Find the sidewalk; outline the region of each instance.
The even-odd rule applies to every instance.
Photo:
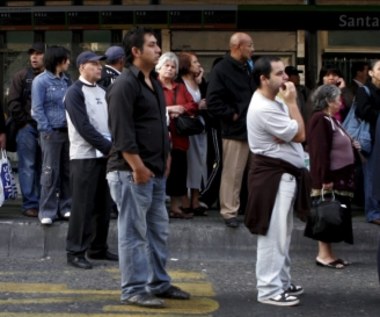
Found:
[[[256,249],[256,236],[251,235],[243,224],[237,229],[232,229],[225,226],[223,221],[216,210],[209,210],[209,217],[196,217],[190,220],[176,219],[171,219],[169,244],[171,258],[199,260],[204,259],[219,259],[230,260],[240,257],[252,257]],[[42,227],[37,218],[29,218],[22,215],[20,209],[21,201],[17,200],[5,203],[0,209],[0,257],[29,257],[40,258],[65,252],[65,240],[68,225],[66,221],[58,221],[49,227]],[[336,244],[335,248],[345,250],[357,250],[375,252],[378,245],[380,226],[366,223],[362,211],[355,209],[353,220],[354,236],[355,242],[353,246],[342,243]],[[316,242],[303,236],[304,223],[295,218],[291,248],[298,251],[302,250],[309,251],[316,250]],[[112,249],[117,250],[117,224],[116,220],[111,220],[109,235],[109,244]]]

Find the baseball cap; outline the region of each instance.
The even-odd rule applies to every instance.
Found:
[[[106,58],[106,56],[102,55],[98,55],[91,51],[85,51],[81,53],[77,56],[76,63],[77,67],[88,62],[95,61],[105,60]]]
[[[125,53],[123,48],[119,46],[111,46],[106,50],[105,55],[107,59],[107,61],[111,61],[116,60],[125,56]]]
[[[285,68],[285,72],[288,76],[293,75],[298,75],[299,73],[303,73],[303,71],[297,69],[296,67],[292,66],[286,66]]]
[[[31,47],[28,51],[29,56],[30,55],[34,53],[34,52],[45,53],[45,44],[41,42],[35,42],[37,43],[33,43]]]

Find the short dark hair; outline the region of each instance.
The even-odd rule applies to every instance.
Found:
[[[45,69],[55,74],[56,68],[60,63],[65,62],[70,58],[70,51],[64,47],[63,46],[59,46],[53,45],[54,46],[47,47],[45,51],[44,58],[44,63]]]
[[[132,48],[135,47],[141,50],[143,50],[145,33],[146,34],[150,34],[156,36],[156,35],[153,29],[144,27],[137,26],[129,30],[124,37],[122,42],[123,46],[126,56],[126,64],[132,64],[134,59],[132,52]]]
[[[367,67],[369,68],[369,63],[364,61],[360,61],[352,63],[351,69],[351,73],[352,77],[355,77],[359,71],[364,71],[366,66]]]
[[[338,66],[332,64],[328,64],[323,66],[322,66],[321,70],[320,68],[318,83],[317,81],[317,86],[323,85],[323,77],[328,76],[326,75],[334,74],[340,77],[343,77],[342,73]]]
[[[262,56],[255,62],[255,66],[253,72],[253,79],[258,88],[259,86],[260,88],[261,84],[260,78],[263,74],[266,78],[269,78],[272,70],[272,66],[271,63],[281,61],[280,57],[274,56]]]

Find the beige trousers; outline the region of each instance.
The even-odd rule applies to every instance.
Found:
[[[222,140],[223,148],[223,166],[221,178],[221,182],[219,195],[220,201],[220,213],[225,220],[237,216],[240,206],[240,194],[243,176],[249,155],[249,147],[247,141],[224,139]]]

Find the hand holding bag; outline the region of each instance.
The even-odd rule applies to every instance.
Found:
[[[1,207],[4,202],[5,201],[11,199],[16,199],[17,197],[17,188],[14,176],[12,170],[11,165],[7,157],[6,151],[3,149],[1,149],[0,170],[0,205]]]
[[[200,116],[191,116],[184,114],[182,114],[175,118],[174,119],[174,123],[176,131],[179,135],[186,136],[190,136],[202,133],[204,131],[205,127],[205,123],[202,117]],[[173,93],[173,104],[176,104],[177,94],[177,87],[175,87]]]

